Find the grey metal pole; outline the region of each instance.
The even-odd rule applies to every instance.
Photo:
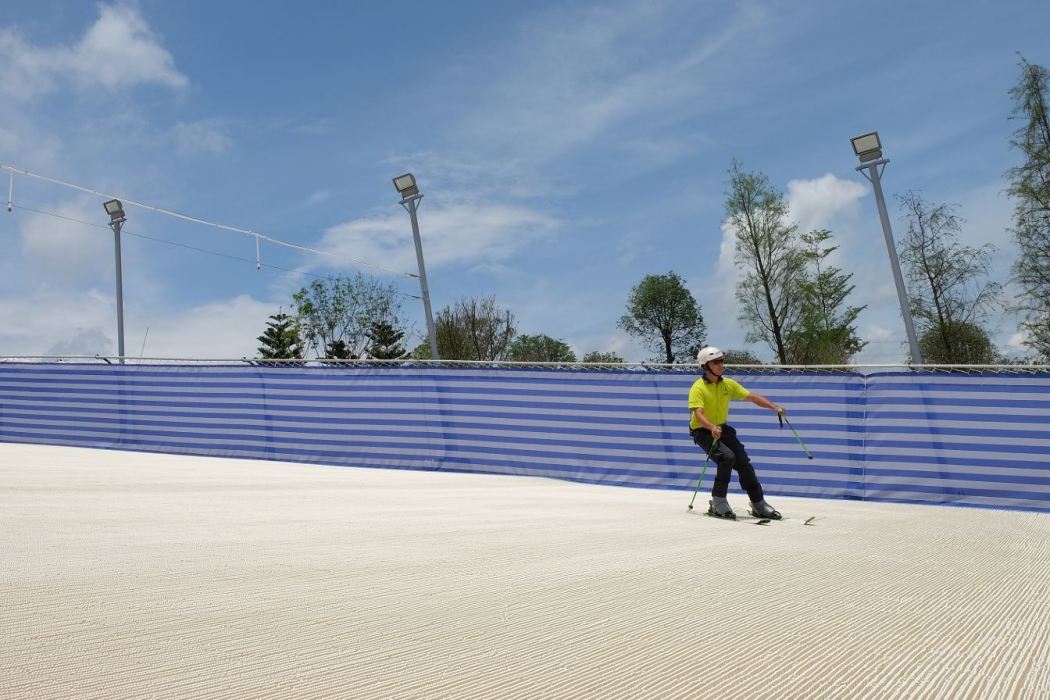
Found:
[[[867,177],[872,182],[890,260],[892,270],[909,344],[913,364],[924,364],[915,330],[906,291],[904,284],[881,184],[881,175],[877,166],[887,164],[889,159],[880,159],[857,167],[858,171],[868,170]]]
[[[122,280],[121,247],[120,232],[125,219],[120,219],[109,222],[114,234],[115,265],[116,273],[116,293],[117,315],[118,341],[118,354],[120,363],[123,364],[125,355]]]
[[[435,326],[432,314],[429,294],[417,217],[418,202],[423,197],[421,193],[402,200],[401,204],[408,210],[410,214],[419,272],[420,283],[431,349],[432,359],[436,360],[440,359],[438,351]]]

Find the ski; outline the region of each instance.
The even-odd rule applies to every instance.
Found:
[[[714,515],[708,512],[704,512],[703,515],[710,518],[722,521],[739,523],[742,524],[769,525],[770,521],[769,519],[758,519],[751,516],[739,516],[736,518],[727,518]]]

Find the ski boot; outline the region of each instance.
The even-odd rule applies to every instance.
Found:
[[[735,520],[736,517],[726,498],[712,497],[709,503],[709,509],[707,514],[711,516],[716,517]]]
[[[764,499],[757,502],[750,502],[750,515],[757,518],[766,519],[781,520],[782,516],[778,511],[772,508]]]

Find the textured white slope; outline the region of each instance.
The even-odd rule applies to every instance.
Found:
[[[765,527],[725,522],[685,512],[691,493],[590,486],[533,478],[371,470],[0,444],[0,698],[370,697],[893,698],[1050,697],[1050,516],[1044,514],[783,498],[770,500],[793,519]],[[747,499],[734,487],[729,500],[742,511]]]

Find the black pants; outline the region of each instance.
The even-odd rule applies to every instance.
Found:
[[[735,428],[726,423],[722,427],[722,434],[717,447],[711,455],[711,460],[718,466],[711,496],[726,498],[733,469],[737,471],[741,488],[747,492],[751,501],[756,502],[763,500],[763,490],[743,445],[737,438]],[[704,428],[691,430],[694,443],[701,447],[706,455],[713,445],[713,438],[711,432]]]

